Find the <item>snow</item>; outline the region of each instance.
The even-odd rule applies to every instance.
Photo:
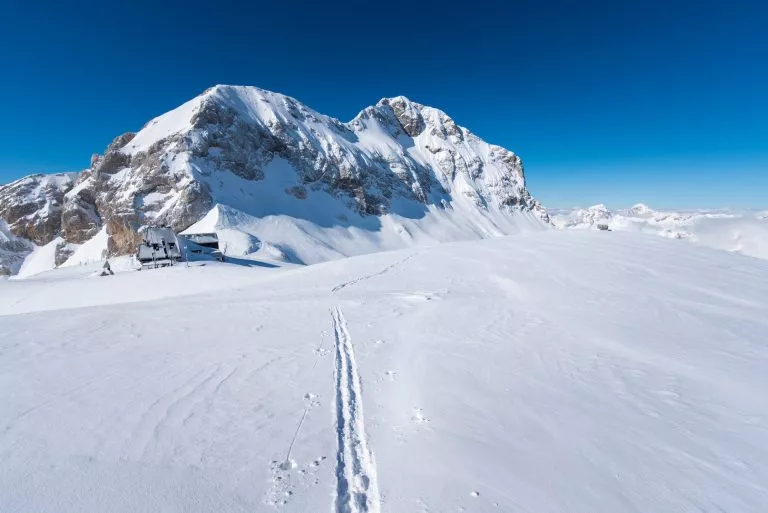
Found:
[[[108,237],[105,226],[93,237],[84,243],[79,245],[65,242],[62,237],[57,237],[44,246],[31,246],[35,247],[26,257],[21,264],[17,274],[11,280],[27,279],[56,269],[56,254],[58,245],[66,245],[73,253],[60,267],[68,267],[101,262],[106,258]]]
[[[81,191],[89,187],[94,181],[93,177],[89,176],[89,177],[83,180],[72,187],[64,196],[66,198],[73,198],[77,196]]]
[[[16,239],[16,237],[12,234],[9,226],[4,220],[0,218],[0,242],[8,242]]]
[[[115,276],[101,277],[102,262],[49,269],[23,280],[11,279],[0,286],[0,316],[66,308],[77,308],[120,303],[139,302],[172,298],[182,295],[200,294],[232,287],[235,282],[242,286],[262,277],[255,270],[276,268],[280,265],[291,267],[290,265],[263,261],[235,260],[233,265],[223,265],[213,261],[193,261],[187,266],[184,262],[168,268],[138,271],[139,266],[133,257],[125,256],[108,259]],[[242,267],[249,270],[244,274]]]
[[[70,266],[101,262],[106,258],[108,246],[108,233],[105,225],[95,236],[78,247],[73,254],[63,263],[61,267],[66,267]]]
[[[61,245],[67,248],[72,254],[57,268],[64,268],[98,263],[100,265],[88,267],[92,272],[97,266],[100,272],[102,262],[106,259],[108,251],[108,238],[107,229],[104,225],[100,231],[90,239],[81,244],[68,243],[61,237],[57,237],[44,246],[37,246],[24,239],[12,238],[8,240],[21,241],[30,248],[24,252],[15,252],[20,256],[10,255],[0,246],[0,257],[12,264],[11,270],[13,275],[10,280],[23,280],[57,269],[56,262],[57,247]],[[7,225],[0,218],[0,245],[5,237],[13,237],[7,230]],[[123,256],[120,260],[130,261],[130,256]],[[134,265],[130,263],[129,268],[134,269]],[[2,231],[5,225],[6,231]]]
[[[36,246],[34,250],[26,257],[14,279],[23,279],[43,272],[52,270],[56,267],[55,260],[57,246],[65,241],[61,237],[57,237],[44,246]]]
[[[494,237],[507,234],[548,229],[535,214],[528,212],[512,214],[490,205],[479,210],[473,202],[457,196],[448,206],[426,205],[405,199],[393,199],[392,213],[379,216],[362,216],[326,192],[307,189],[305,200],[285,193],[287,189],[300,184],[290,164],[281,159],[274,159],[265,169],[265,178],[257,182],[242,179],[232,174],[218,176],[217,183],[209,184],[224,204],[218,204],[205,216],[182,233],[217,233],[222,247],[228,255],[252,255],[274,259],[276,249],[285,261],[303,264],[313,264],[344,257],[417,246]]]
[[[393,198],[391,213],[380,216],[363,216],[327,192],[306,188],[306,198],[300,199],[285,191],[301,184],[291,164],[276,157],[264,170],[265,179],[257,181],[246,180],[229,173],[221,174],[208,184],[224,204],[217,204],[200,220],[182,233],[217,233],[223,250],[230,256],[247,256],[298,264],[313,264],[350,256],[440,243],[496,237],[509,234],[548,229],[537,215],[531,212],[510,213],[494,205],[486,205],[480,200],[475,188],[460,174],[453,185],[460,194],[447,203],[427,205],[403,198]],[[92,238],[81,245],[69,245],[75,252],[61,267],[74,266],[102,261],[106,254],[108,238],[105,227]],[[59,238],[29,255],[15,279],[24,279],[55,268],[55,248],[63,239]],[[151,193],[141,197],[144,205],[162,202],[177,193]],[[126,170],[113,174],[111,179],[120,181]]]
[[[147,194],[143,197],[142,204],[143,206],[147,206],[163,202],[173,194],[165,194],[157,192]]]
[[[721,511],[768,511],[768,373],[768,294],[768,262],[640,233],[547,230],[493,239],[383,252],[306,267],[265,267],[213,263],[96,277],[82,265],[0,285],[0,511],[81,512],[177,511],[194,512],[439,511],[514,512]]]
[[[31,175],[18,180],[8,185],[28,185],[34,187],[29,190],[28,197],[32,197],[43,196],[40,190],[53,189],[66,189],[71,185],[77,175],[77,172],[65,172],[67,173],[45,174]]]
[[[71,224],[72,215],[82,215],[100,227],[117,214],[151,226],[189,227],[192,221],[200,221],[188,231],[197,231],[208,222],[199,219],[212,204],[215,229],[231,255],[276,258],[289,262],[310,264],[354,255],[448,242],[500,236],[549,228],[546,213],[525,188],[521,161],[511,152],[485,142],[457,124],[444,112],[398,97],[383,100],[365,109],[348,124],[321,114],[290,97],[254,87],[220,85],[147,123],[132,139],[125,134],[114,141],[128,141],[120,148],[111,147],[90,173],[55,178],[29,177],[30,201],[49,189],[45,180],[68,180],[64,199],[71,200],[63,210],[54,197],[31,215],[55,214],[48,230],[54,234],[61,226],[82,226],[82,218]],[[105,245],[102,232],[84,248],[68,247],[78,253],[66,265],[78,265],[100,259]],[[32,258],[38,263],[26,266],[25,277],[53,268],[52,250]],[[27,193],[26,187],[10,198],[15,199]],[[72,241],[82,238],[65,230]],[[125,153],[113,160],[114,151]],[[100,172],[106,162],[110,172]]]
[[[189,129],[190,124],[190,120],[194,114],[200,107],[202,101],[207,95],[203,94],[162,115],[157,117],[150,121],[137,133],[135,137],[122,148],[122,152],[132,155],[146,151],[155,143],[160,140],[175,134]]]
[[[591,229],[597,224],[607,224],[611,230],[651,233],[670,238],[682,239],[709,247],[742,254],[759,258],[768,259],[768,218],[752,211],[715,210],[681,211],[656,211],[643,204],[637,204],[629,209],[609,210],[603,205],[598,205],[584,209],[550,211],[553,224],[558,228],[579,229]]]
[[[48,174],[37,174],[24,177],[2,187],[8,189],[22,190],[25,192],[19,195],[16,200],[21,203],[35,203],[37,198],[43,198],[43,203],[33,215],[44,217],[50,214],[55,205],[55,200],[52,196],[52,191],[59,191],[69,189],[77,176],[77,172],[64,172],[66,173]]]
[[[297,147],[310,146],[319,153],[317,160],[335,161],[340,173],[360,171],[371,175],[397,173],[411,174],[409,182],[420,188],[417,172],[422,172],[425,165],[443,187],[432,187],[426,199],[435,204],[449,197],[455,180],[461,186],[470,188],[475,195],[500,207],[502,193],[521,195],[524,191],[522,172],[516,173],[519,164],[502,164],[499,156],[506,153],[514,160],[514,154],[480,140],[466,129],[459,127],[443,111],[411,102],[403,96],[381,101],[374,107],[365,108],[355,119],[346,124],[317,112],[291,97],[255,87],[218,85],[179,107],[149,122],[122,150],[130,154],[141,152],[175,134],[186,133],[191,141],[203,141],[207,136],[205,130],[192,127],[191,119],[205,104],[214,103],[235,114],[238,120],[266,130],[274,130],[278,127],[289,127],[292,140]],[[276,191],[267,185],[262,188],[270,193],[259,192],[260,184],[241,179],[235,174],[217,172],[220,165],[216,159],[195,157],[169,143],[165,160],[171,174],[183,180],[193,180],[206,183],[216,201],[257,216],[262,215],[243,207],[247,196],[258,195],[260,200],[268,199],[272,211],[285,194],[285,190]],[[413,139],[397,128],[399,123],[389,107],[385,106],[387,101],[404,102],[412,115],[423,115],[427,127]],[[280,180],[297,186],[306,184],[292,167],[279,158],[269,166],[284,175]],[[220,156],[223,148],[211,147],[205,149],[208,157]],[[173,203],[174,199],[157,196],[144,203],[160,202]],[[117,183],[125,179],[118,173],[113,178]],[[259,203],[251,202],[247,205],[260,209]]]

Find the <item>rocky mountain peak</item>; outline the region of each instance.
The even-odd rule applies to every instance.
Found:
[[[408,136],[415,137],[419,135],[425,130],[426,126],[422,113],[423,106],[410,101],[409,99],[403,96],[398,96],[393,98],[383,99],[378,102],[377,106],[381,108],[390,108],[395,118]]]
[[[0,188],[0,215],[16,234],[43,245],[59,234],[67,243],[82,244],[106,226],[112,254],[133,252],[136,238],[131,236],[140,225],[167,225],[180,232],[201,219],[217,204],[228,205],[252,215],[281,214],[286,202],[307,201],[326,196],[361,217],[403,213],[420,216],[434,209],[448,209],[463,202],[480,211],[529,212],[548,223],[547,213],[531,196],[525,186],[522,162],[513,152],[485,142],[457,124],[443,111],[416,103],[403,96],[382,99],[346,124],[313,110],[294,98],[255,87],[218,85],[170,111],[149,121],[137,133],[127,132],[115,138],[103,154],[93,156],[89,170],[57,179],[36,175]],[[270,188],[273,181],[281,182],[280,190]],[[398,206],[408,203],[416,205],[405,210]]]

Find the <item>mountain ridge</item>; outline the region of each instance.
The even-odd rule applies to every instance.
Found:
[[[217,86],[146,123],[137,133],[127,132],[115,138],[102,155],[93,155],[90,167],[76,174],[70,183],[54,191],[57,210],[44,219],[29,213],[42,209],[40,195],[27,197],[17,192],[17,182],[0,187],[0,200],[24,207],[16,211],[0,211],[13,233],[42,246],[61,236],[69,251],[91,239],[106,227],[109,255],[131,253],[138,241],[137,228],[142,225],[168,225],[180,232],[202,219],[219,203],[253,216],[292,215],[309,222],[324,216],[322,209],[340,210],[335,220],[325,220],[325,229],[337,226],[381,230],[381,223],[370,219],[393,216],[426,225],[431,218],[442,219],[445,212],[457,212],[453,221],[468,225],[449,235],[433,237],[436,242],[511,233],[518,230],[507,221],[523,214],[549,224],[547,212],[527,191],[522,162],[515,153],[484,141],[438,109],[414,102],[403,96],[385,98],[362,110],[347,124],[318,112],[292,97],[251,86]],[[265,183],[280,183],[266,191]],[[296,200],[307,205],[297,208]]]
[[[656,210],[643,203],[639,203],[629,208],[617,209],[609,209],[601,204],[585,208],[563,209],[551,209],[552,221],[555,227],[561,229],[593,229],[599,224],[604,225],[615,231],[624,231],[650,233],[668,238],[679,239],[706,246],[759,258],[768,259],[768,224],[763,213],[758,211],[723,209],[678,210]]]

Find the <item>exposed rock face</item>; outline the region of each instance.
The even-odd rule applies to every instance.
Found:
[[[11,232],[9,227],[6,222],[0,218],[0,276],[8,276],[17,272],[26,256],[33,250],[33,244],[23,239],[18,238]]]
[[[74,173],[52,175],[31,175],[6,185],[0,187],[0,217],[7,222],[11,232],[15,235],[30,240],[39,245],[47,244],[57,236],[60,230],[64,194],[72,187],[74,179]]]
[[[456,200],[467,200],[477,208],[534,213],[548,223],[546,212],[531,196],[525,187],[522,163],[517,155],[503,148],[487,144],[439,110],[400,97],[383,99],[347,124],[315,112],[293,98],[252,87],[216,86],[194,99],[146,124],[138,133],[126,133],[113,140],[103,155],[93,155],[90,168],[77,175],[31,176],[0,188],[0,216],[7,221],[13,233],[42,245],[60,235],[67,243],[80,244],[94,236],[106,223],[111,254],[132,253],[138,240],[135,232],[141,224],[167,225],[180,232],[203,217],[216,203],[231,204],[246,211],[268,168],[278,162],[289,166],[291,175],[278,193],[304,200],[314,191],[325,191],[366,217],[391,213],[394,199],[444,208]]]
[[[396,118],[406,133],[411,137],[415,137],[422,133],[426,126],[419,109],[412,103],[403,97],[398,97],[391,100],[383,99],[378,105],[385,106],[389,106],[392,110]]]
[[[107,232],[109,236],[108,243],[108,253],[111,255],[116,255],[132,253],[141,241],[141,237],[131,223],[118,218],[114,218],[107,222]]]
[[[76,247],[66,241],[62,241],[56,244],[54,262],[57,267],[61,265],[74,254]]]
[[[102,219],[97,206],[97,192],[90,186],[92,172],[84,171],[78,179],[77,185],[65,195],[61,221],[61,236],[69,242],[78,244],[87,241],[97,233],[102,223]]]

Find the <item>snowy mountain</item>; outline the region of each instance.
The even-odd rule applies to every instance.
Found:
[[[672,238],[685,240],[710,247],[744,254],[755,257],[768,259],[768,217],[764,212],[724,210],[672,211],[656,211],[643,204],[638,204],[628,209],[610,210],[603,205],[598,205],[584,209],[562,210],[550,209],[552,223],[557,227],[563,229],[590,229],[599,224],[607,224],[611,230],[650,233]]]
[[[548,224],[547,213],[526,190],[522,162],[514,153],[483,141],[441,111],[400,97],[385,99],[365,109],[347,124],[321,114],[290,97],[252,87],[216,86],[177,108],[150,121],[137,134],[127,133],[115,139],[103,155],[94,155],[90,168],[63,180],[32,176],[0,188],[0,200],[15,208],[0,210],[13,232],[42,246],[56,242],[55,261],[64,262],[83,244],[105,230],[109,254],[132,253],[137,241],[136,229],[143,224],[168,225],[179,231],[222,211],[248,219],[248,228],[240,237],[254,236],[265,247],[281,248],[283,254],[302,254],[301,261],[308,263],[361,252],[407,247],[421,243],[497,236]],[[287,225],[291,235],[269,227]],[[351,238],[364,240],[361,245],[345,244]],[[44,180],[55,181],[55,188]]]
[[[377,253],[310,266],[248,267],[218,262],[97,277],[98,265],[63,269],[0,285],[0,511],[53,513],[182,511],[190,513],[401,512],[768,512],[768,338],[768,262],[643,234],[581,230],[548,230],[501,238]]]

